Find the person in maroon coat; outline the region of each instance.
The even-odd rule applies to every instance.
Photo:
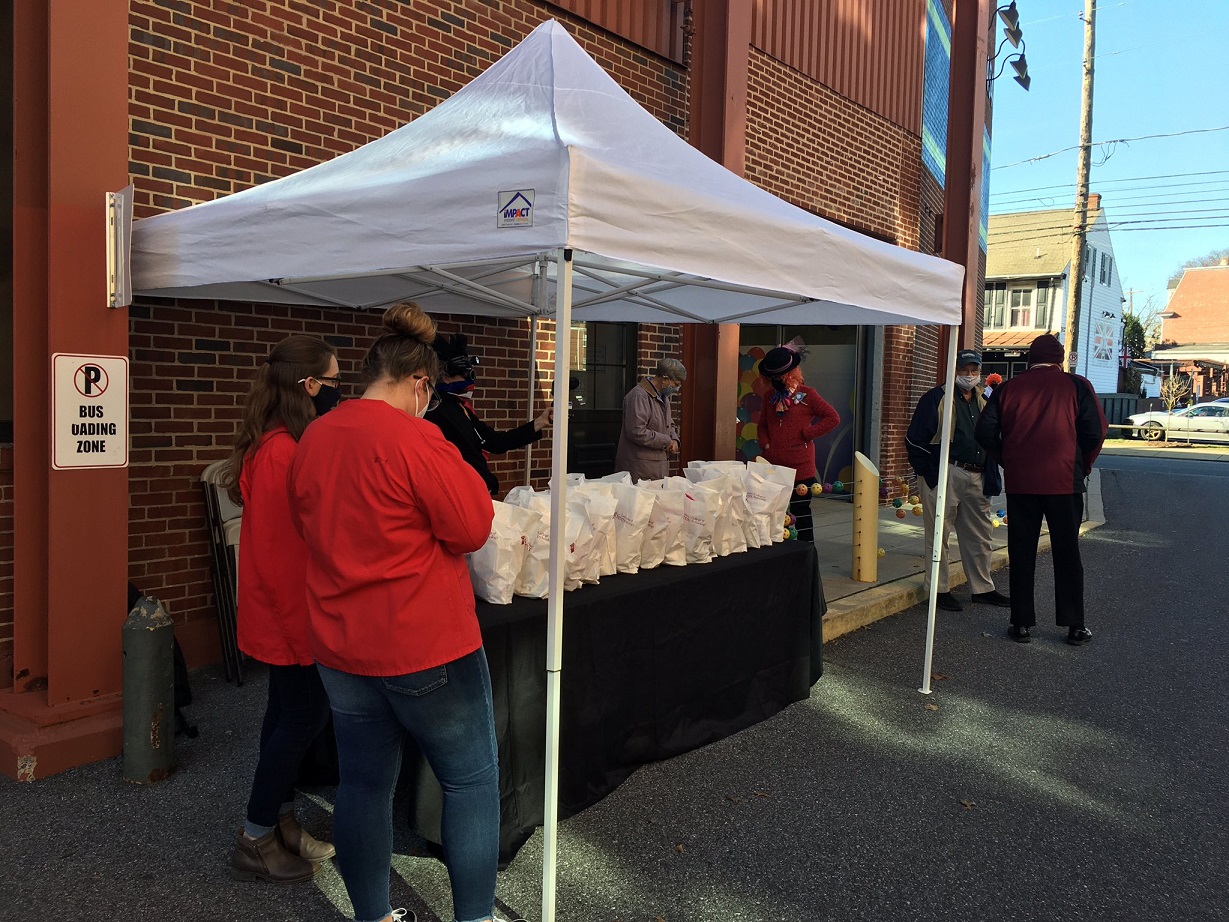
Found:
[[[818,481],[813,441],[836,428],[840,421],[839,413],[813,389],[804,383],[801,368],[802,352],[789,346],[778,346],[767,353],[759,364],[760,373],[774,388],[763,399],[757,430],[762,456],[771,463],[794,468],[797,487],[789,505],[796,520],[798,540],[813,541],[810,488]],[[805,492],[799,495],[798,488],[806,486]]]
[[[1108,424],[1090,381],[1062,370],[1063,346],[1049,333],[1036,337],[1028,353],[1028,369],[997,387],[975,427],[975,438],[1004,468],[1007,504],[1011,613],[1008,635],[1018,643],[1030,642],[1030,628],[1035,625],[1034,586],[1037,548],[1043,516],[1049,528],[1055,575],[1055,611],[1057,625],[1068,627],[1067,644],[1087,644],[1093,633],[1085,626],[1084,575],[1078,541],[1086,483],[1105,438]]]

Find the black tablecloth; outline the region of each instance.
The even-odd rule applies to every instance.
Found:
[[[603,578],[600,583],[565,595],[561,689],[560,815],[564,818],[602,799],[642,764],[675,756],[731,735],[804,698],[822,672],[822,616],[826,608],[814,544],[785,542],[700,564]],[[501,860],[506,862],[543,821],[546,693],[546,601],[518,598],[508,605],[477,604],[491,674],[501,777]],[[413,825],[429,841],[439,842],[440,789],[420,756],[409,750],[402,771],[401,789],[410,791]]]

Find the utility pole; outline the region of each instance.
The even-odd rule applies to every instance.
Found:
[[[1076,204],[1075,209],[1073,243],[1064,340],[1066,363],[1069,370],[1074,371],[1078,358],[1080,310],[1085,270],[1085,252],[1091,159],[1091,141],[1093,102],[1096,0],[1086,0],[1083,18],[1085,28],[1083,62],[1082,108],[1081,112]]]

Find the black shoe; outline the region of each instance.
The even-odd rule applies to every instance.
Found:
[[[1000,593],[996,589],[991,591],[982,593],[975,593],[971,595],[971,602],[991,605],[1001,607],[1010,607],[1010,599]]]
[[[1066,643],[1077,646],[1088,643],[1092,638],[1092,632],[1085,627],[1071,627],[1068,631]]]
[[[937,607],[949,611],[962,611],[964,606],[949,592],[942,592],[937,594],[936,599]]]
[[[1029,627],[1019,626],[1012,624],[1007,628],[1007,636],[1018,643],[1027,643],[1031,642],[1031,636]]]

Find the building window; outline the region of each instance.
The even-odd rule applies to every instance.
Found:
[[[1010,303],[1011,309],[1010,324],[1011,328],[1032,327],[1032,290],[1016,288],[1010,291]]]
[[[1084,279],[1087,281],[1093,280],[1096,268],[1097,252],[1091,245],[1086,244],[1084,256],[1085,256],[1084,265]]]
[[[1005,325],[1006,283],[987,283],[985,290],[983,304],[983,329],[1003,329]]]
[[[1112,258],[1109,254],[1101,253],[1100,272],[1100,282],[1105,285],[1110,285],[1112,280]]]
[[[1050,312],[1049,293],[1050,289],[1048,281],[1038,281],[1033,304],[1035,308],[1034,329],[1047,330],[1051,328],[1049,320]]]

